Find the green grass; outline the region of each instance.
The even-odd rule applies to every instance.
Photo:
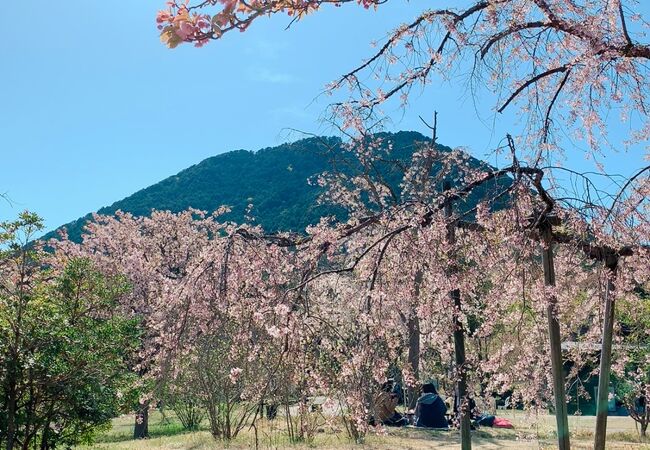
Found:
[[[291,443],[286,432],[284,419],[280,417],[274,421],[259,420],[255,428],[244,429],[236,439],[229,443],[214,440],[208,430],[207,422],[203,423],[197,432],[185,432],[172,411],[165,411],[165,418],[157,411],[151,411],[149,426],[150,439],[138,441],[132,440],[133,426],[133,416],[124,416],[114,419],[112,428],[98,436],[94,445],[86,448],[112,450],[184,449],[193,450],[216,449],[280,449],[289,448],[295,450],[363,449],[384,450],[402,449],[421,450],[434,448],[451,450],[459,448],[458,432],[431,431],[416,429],[388,429],[385,435],[368,435],[364,444],[355,444],[349,440],[342,425],[337,422],[321,425],[312,443]],[[556,417],[546,414],[527,414],[520,411],[499,411],[499,415],[507,418],[515,424],[515,430],[481,428],[473,432],[473,447],[479,449],[509,448],[514,449],[556,449],[554,426]],[[610,417],[608,429],[608,448],[617,450],[638,449],[650,450],[650,443],[641,442],[632,419],[625,417]],[[570,417],[570,426],[572,434],[572,449],[591,449],[595,417]]]
[[[164,416],[157,410],[151,412],[149,423],[149,432],[150,438],[157,438],[190,434],[191,432],[185,430],[173,411],[165,411]],[[106,432],[99,435],[95,440],[97,444],[126,442],[133,440],[134,417],[131,415],[126,415],[112,420],[112,427]],[[199,431],[207,431],[207,426],[202,423],[202,427]]]

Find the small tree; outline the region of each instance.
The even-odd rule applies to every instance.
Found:
[[[190,431],[195,431],[199,429],[201,423],[206,416],[197,384],[197,380],[190,365],[180,371],[174,379],[167,382],[162,395],[162,400],[164,405],[170,407],[176,414],[184,429]]]
[[[620,312],[619,316],[622,330],[627,335],[622,340],[619,358],[620,364],[614,366],[614,375],[613,380],[617,396],[625,406],[631,418],[638,423],[641,436],[645,438],[650,421],[650,350],[650,337],[648,333],[650,326],[650,297],[644,289],[638,287],[630,298],[621,302]]]
[[[197,348],[196,356],[192,369],[192,377],[195,381],[200,398],[209,420],[210,432],[215,439],[229,441],[237,437],[240,431],[255,418],[264,395],[264,385],[272,374],[268,373],[267,358],[256,353],[254,349],[245,345],[238,337],[243,332],[225,324],[218,331],[202,338]]]
[[[46,256],[36,245],[28,245],[34,233],[42,229],[41,220],[33,214],[23,212],[17,221],[3,223],[0,227],[0,287],[0,382],[4,389],[0,401],[0,439],[8,450],[19,447],[26,449],[38,445],[44,450],[59,445],[70,446],[89,441],[98,427],[107,426],[120,409],[122,394],[129,387],[130,375],[126,363],[137,339],[137,324],[118,315],[115,309],[116,299],[128,289],[122,277],[104,277],[85,259],[71,259],[61,266],[44,266]]]

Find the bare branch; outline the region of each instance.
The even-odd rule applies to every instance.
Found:
[[[502,106],[498,108],[498,112],[502,113],[509,104],[523,91],[540,80],[551,75],[558,73],[566,72],[569,68],[566,66],[562,66],[550,69],[549,69],[531,78],[525,82],[513,93],[510,96]]]

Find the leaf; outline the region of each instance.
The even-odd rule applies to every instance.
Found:
[[[167,26],[161,31],[160,38],[161,42],[169,48],[173,49],[177,47],[182,41],[178,36],[175,31],[173,26]]]

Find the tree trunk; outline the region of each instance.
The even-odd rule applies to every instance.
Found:
[[[136,412],[135,419],[134,435],[134,439],[145,439],[149,437],[148,430],[148,422],[149,402],[148,401],[139,404],[139,408]]]
[[[6,395],[7,403],[7,433],[6,450],[14,450],[16,434],[17,395],[17,381],[18,377],[17,362],[17,355],[15,358],[13,353],[12,358],[9,362],[7,377]]]
[[[14,446],[16,429],[15,420],[16,410],[15,406],[16,402],[14,401],[10,395],[8,399],[7,422],[7,437],[6,450],[13,450]]]
[[[45,424],[41,438],[40,450],[48,450],[49,448],[49,444],[48,440],[49,440],[50,425],[50,421],[49,420],[45,422]]]
[[[612,346],[613,332],[615,313],[614,280],[616,276],[617,257],[611,256],[606,262],[606,266],[611,272],[608,277],[605,293],[605,312],[602,336],[597,405],[596,414],[596,426],[594,446],[595,450],[604,450],[606,442],[606,433],[608,410],[609,387],[611,366]]]
[[[570,441],[564,378],[560,328],[558,316],[558,310],[557,299],[553,293],[548,299],[547,308],[547,315],[549,331],[550,345],[550,351],[553,380],[553,386],[555,401],[555,409],[557,428],[558,445],[560,450],[570,450]],[[541,228],[544,248],[542,252],[545,286],[555,288],[555,277],[553,255],[552,228],[550,224],[544,223]]]
[[[459,289],[454,289],[449,294],[454,307],[453,316],[455,359],[455,365],[457,380],[456,386],[457,410],[460,419],[461,445],[461,450],[471,450],[471,429],[469,405],[467,397],[466,364],[464,334],[461,318],[461,299]],[[447,241],[452,245],[455,241],[455,233],[456,223],[452,222],[447,225]],[[445,207],[445,215],[449,220],[452,216],[452,206],[450,201]],[[450,182],[444,182],[444,191],[450,191]],[[454,264],[449,269],[449,274],[453,274],[457,269]]]

